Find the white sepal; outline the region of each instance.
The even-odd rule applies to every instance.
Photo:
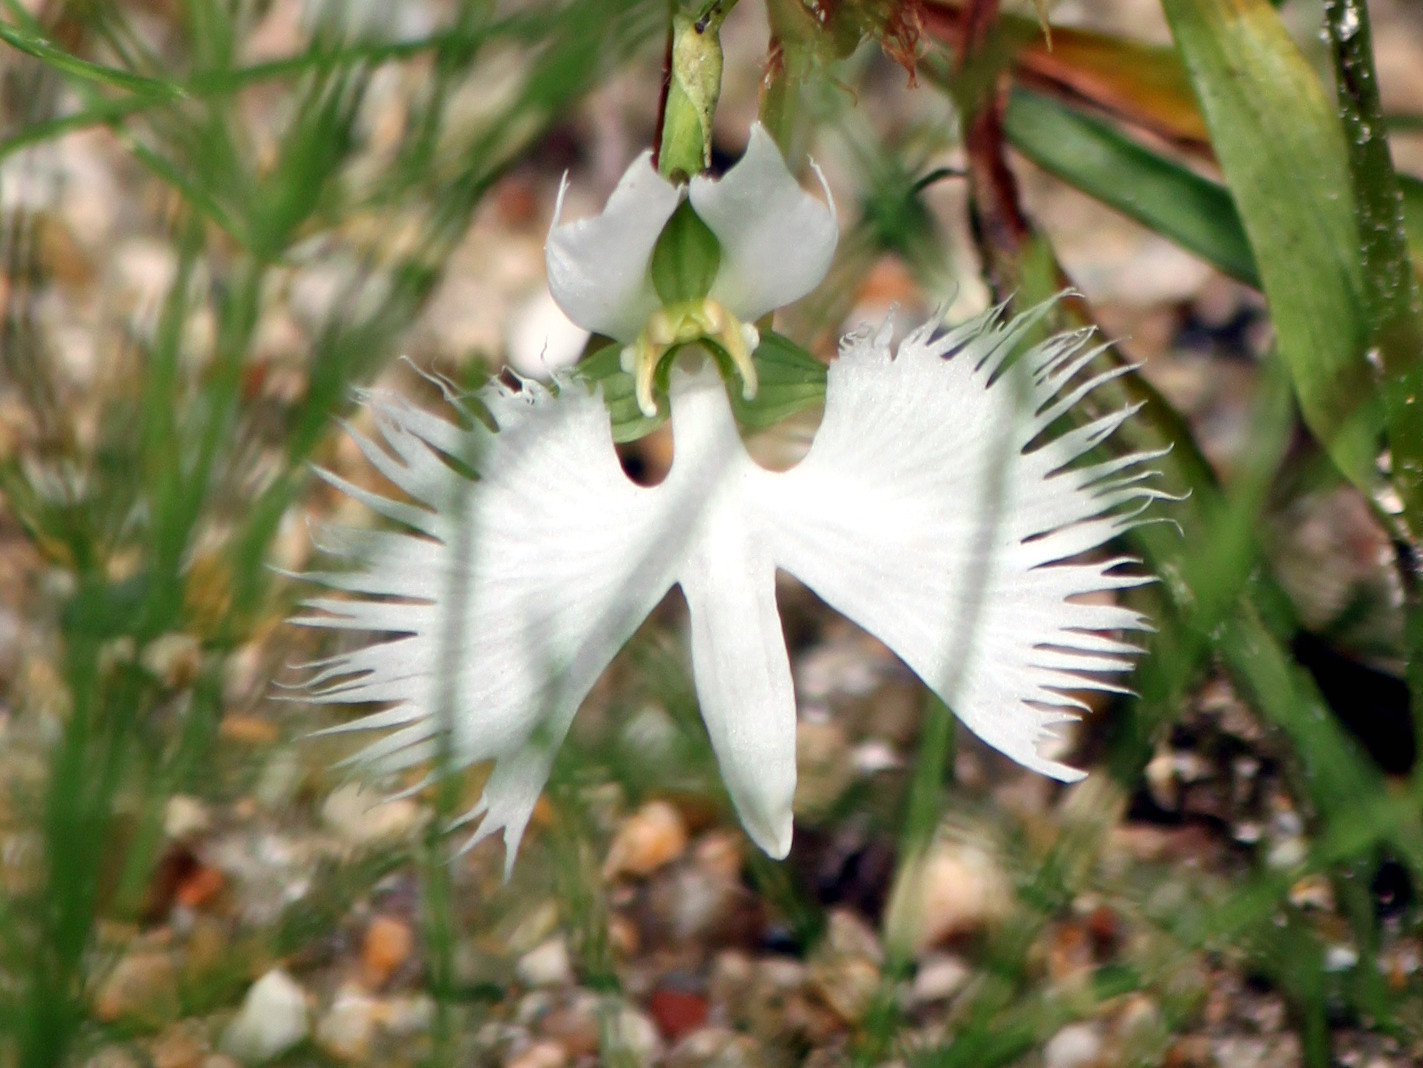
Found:
[[[817,167],[816,172],[826,197],[825,204],[802,189],[788,169],[775,142],[760,123],[752,125],[748,146],[742,158],[719,180],[696,175],[690,182],[689,195],[693,209],[719,239],[722,261],[710,294],[744,322],[750,322],[809,293],[825,278],[839,237],[836,216],[829,190]]]
[[[553,224],[544,247],[549,290],[569,319],[579,327],[628,343],[634,340],[660,302],[653,288],[649,272],[651,256],[662,229],[681,201],[682,190],[668,182],[652,166],[651,152],[644,152],[630,165],[599,215],[560,225],[559,221],[566,184],[560,191]]]

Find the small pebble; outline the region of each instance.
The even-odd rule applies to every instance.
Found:
[[[812,816],[826,813],[843,794],[855,778],[854,754],[842,728],[833,720],[802,720],[796,725],[797,778],[793,807],[797,816]]]
[[[1326,912],[1335,909],[1335,901],[1332,887],[1327,876],[1321,873],[1315,873],[1301,878],[1291,885],[1288,896],[1291,904],[1298,908],[1307,908]]]
[[[185,795],[172,795],[166,804],[164,816],[164,833],[171,839],[191,839],[201,835],[210,829],[212,821],[207,806],[199,799]]]
[[[83,1068],[143,1068],[143,1064],[136,1054],[120,1046],[109,1046],[99,1051],[83,1063]]]
[[[145,646],[140,659],[142,666],[161,681],[163,685],[171,689],[181,688],[190,684],[196,676],[201,665],[202,649],[197,638],[186,633],[170,632],[159,636]]]
[[[322,805],[321,814],[324,825],[348,846],[359,848],[396,841],[406,837],[421,821],[421,809],[412,798],[384,799],[377,793],[353,782],[344,784],[333,791]]]
[[[362,942],[361,957],[362,977],[372,989],[383,985],[393,972],[409,959],[414,943],[414,937],[410,927],[402,921],[391,916],[377,915],[369,924]]]
[[[601,1044],[601,1025],[598,1015],[598,997],[591,995],[574,997],[568,1004],[544,1013],[538,1021],[538,1030],[541,1037],[558,1043],[570,1058],[577,1059],[596,1054]]]
[[[822,1002],[842,1020],[849,1024],[858,1024],[873,1000],[882,980],[879,966],[863,957],[845,957],[815,962],[810,969],[811,986]]]
[[[219,869],[199,863],[197,867],[181,881],[176,890],[175,899],[176,904],[190,910],[200,908],[217,900],[225,887],[225,878]]]
[[[649,892],[648,901],[654,912],[668,921],[676,939],[684,942],[710,935],[731,914],[738,899],[744,891],[738,877],[729,877],[700,865],[689,865],[680,868],[655,883]]]
[[[648,1009],[661,1034],[673,1042],[698,1029],[706,1022],[710,1005],[704,996],[694,992],[663,986],[654,991],[648,1001]]]
[[[952,937],[974,933],[999,921],[1005,914],[1012,895],[1007,879],[995,860],[986,852],[974,846],[951,841],[941,841],[930,848],[915,878],[904,886],[902,903],[895,911],[899,913],[895,937],[908,943],[918,953]]]
[[[434,1001],[429,995],[421,993],[392,997],[385,1004],[384,1029],[393,1036],[406,1037],[426,1033],[434,1022],[436,1007]]]
[[[121,958],[100,986],[95,997],[94,1012],[99,1019],[108,1023],[122,1022],[147,1027],[157,1027],[178,1017],[180,1008],[177,986],[178,974],[171,952],[165,948],[150,947],[131,950]]]
[[[713,1026],[700,1029],[688,1035],[669,1052],[665,1063],[671,1068],[758,1068],[767,1061],[752,1037],[724,1027]]]
[[[1346,972],[1352,969],[1358,964],[1359,954],[1352,946],[1341,944],[1336,944],[1328,947],[1325,952],[1323,964],[1324,971],[1330,973]]]
[[[624,1054],[637,1064],[650,1064],[659,1058],[664,1047],[656,1025],[648,1015],[631,1006],[624,1005],[611,1022],[610,1033],[612,1038],[609,1060],[616,1061],[618,1052]]]
[[[655,800],[643,805],[619,828],[611,846],[602,873],[607,880],[621,875],[645,876],[682,855],[688,844],[688,834],[685,822],[676,808],[665,801]]]
[[[193,1026],[193,1021],[184,1021],[167,1029],[154,1040],[150,1053],[153,1068],[201,1068],[205,1055],[205,1043],[201,1028]]]
[[[222,740],[252,747],[265,747],[273,744],[281,737],[278,727],[270,721],[253,716],[233,713],[223,716],[219,724],[219,735]]]
[[[568,1058],[563,1048],[558,1043],[550,1041],[537,1041],[506,1062],[505,1068],[561,1068],[568,1063]]]
[[[284,971],[278,968],[268,972],[253,984],[236,1016],[225,1029],[219,1043],[222,1051],[249,1065],[264,1064],[300,1043],[308,1036],[310,1025],[305,991]]]
[[[1044,1068],[1086,1068],[1097,1060],[1102,1051],[1102,1040],[1097,1026],[1092,1023],[1084,1022],[1067,1025],[1057,1032],[1047,1043],[1043,1051]]]
[[[378,1001],[353,984],[348,983],[339,988],[330,1007],[317,1024],[315,1035],[317,1045],[326,1053],[338,1060],[357,1064],[367,1060],[382,1006]]]
[[[569,985],[575,980],[565,941],[560,935],[548,940],[522,956],[517,963],[515,971],[520,981],[531,987],[548,987]]]
[[[943,1001],[952,997],[967,983],[973,971],[958,957],[945,954],[928,954],[919,961],[910,992],[910,999],[913,1004],[920,1005]]]

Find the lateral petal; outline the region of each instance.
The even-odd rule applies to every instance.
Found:
[[[499,431],[467,416],[467,428],[429,415],[397,397],[378,395],[372,399],[382,443],[357,438],[371,463],[420,504],[391,510],[385,497],[367,493],[368,502],[419,532],[326,530],[322,547],[353,568],[306,576],[349,595],[313,598],[298,624],[399,635],[321,660],[307,686],[312,701],[335,704],[396,702],[395,706],[353,721],[346,729],[397,729],[370,744],[354,761],[378,776],[447,756],[454,768],[493,759],[495,769],[476,813],[485,817],[476,838],[502,829],[510,863],[551,761],[579,705],[613,656],[671,586],[678,543],[660,536],[669,528],[654,492],[630,483],[617,461],[604,402],[579,381],[563,380],[557,393],[529,382],[520,393],[495,387],[478,395]],[[480,474],[472,481],[459,468]]]
[[[649,152],[644,152],[629,166],[600,214],[571,223],[559,224],[566,183],[560,192],[552,226],[545,245],[548,288],[569,319],[579,327],[630,344],[651,314],[660,305],[649,276],[649,261],[662,229],[681,201],[682,191],[656,172]]]
[[[1068,781],[1083,773],[1039,754],[1039,743],[1080,705],[1069,691],[1115,688],[1107,674],[1130,669],[1129,647],[1090,632],[1145,629],[1142,616],[1116,604],[1084,603],[1083,597],[1147,580],[1115,571],[1120,560],[1062,563],[1128,529],[1157,491],[1139,482],[1149,454],[1080,467],[1078,460],[1121,421],[1114,418],[1039,444],[1037,440],[1085,353],[1086,335],[1063,335],[1029,349],[1011,366],[1004,363],[1034,321],[1031,314],[1004,322],[998,310],[935,337],[932,326],[914,332],[891,356],[886,329],[850,340],[830,368],[825,415],[807,458],[770,487],[765,505],[774,560],[838,610],[883,640],[984,740],[1029,768]]]
[[[825,204],[802,189],[788,169],[777,145],[762,125],[753,124],[745,155],[719,181],[699,175],[691,179],[689,194],[692,207],[717,237],[722,247],[721,267],[710,294],[744,322],[750,322],[811,292],[823,278],[830,264],[838,238],[836,215],[828,187],[821,176]]]

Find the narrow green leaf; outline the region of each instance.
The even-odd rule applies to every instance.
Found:
[[[1358,243],[1362,266],[1371,358],[1376,358],[1382,373],[1381,391],[1391,458],[1390,479],[1402,505],[1404,530],[1416,540],[1423,535],[1423,374],[1423,290],[1410,259],[1402,194],[1393,166],[1375,70],[1369,12],[1362,0],[1325,0],[1325,24],[1334,63],[1336,97],[1347,136],[1346,143],[1355,196]],[[1404,583],[1405,637],[1415,733],[1423,734],[1423,595],[1414,581]],[[1416,777],[1423,783],[1423,768]]]
[[[1109,124],[1055,102],[1042,94],[1019,88],[1012,92],[1004,118],[1004,130],[1013,146],[1044,169],[1204,259],[1229,276],[1258,288],[1261,284],[1251,249],[1229,189],[1135,142]]]
[[[161,101],[181,99],[185,94],[181,86],[173,83],[141,76],[133,73],[84,60],[67,52],[40,36],[28,32],[8,23],[0,22],[0,39],[20,51],[62,72],[84,80],[111,86]]]
[[[1305,420],[1342,470],[1361,487],[1370,485],[1380,417],[1366,357],[1367,329],[1344,136],[1335,107],[1267,0],[1163,0],[1164,10],[1202,106],[1216,152],[1255,255],[1283,356],[1290,369]]]

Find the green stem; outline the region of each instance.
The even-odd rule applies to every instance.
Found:
[[[1362,0],[1325,0],[1325,21],[1334,63],[1336,89],[1354,191],[1371,345],[1384,374],[1384,394],[1393,458],[1393,481],[1415,540],[1423,529],[1423,295],[1409,256],[1399,182],[1393,169],[1374,65],[1369,14]]]
[[[1369,13],[1362,0],[1325,0],[1325,23],[1334,63],[1336,89],[1353,187],[1369,330],[1370,354],[1383,371],[1382,391],[1392,463],[1391,480],[1403,507],[1403,543],[1398,554],[1405,597],[1405,642],[1416,736],[1423,738],[1423,594],[1417,569],[1419,537],[1423,534],[1423,294],[1408,251],[1400,186],[1392,164],[1375,69]],[[1415,771],[1415,781],[1423,785],[1423,760]]]

